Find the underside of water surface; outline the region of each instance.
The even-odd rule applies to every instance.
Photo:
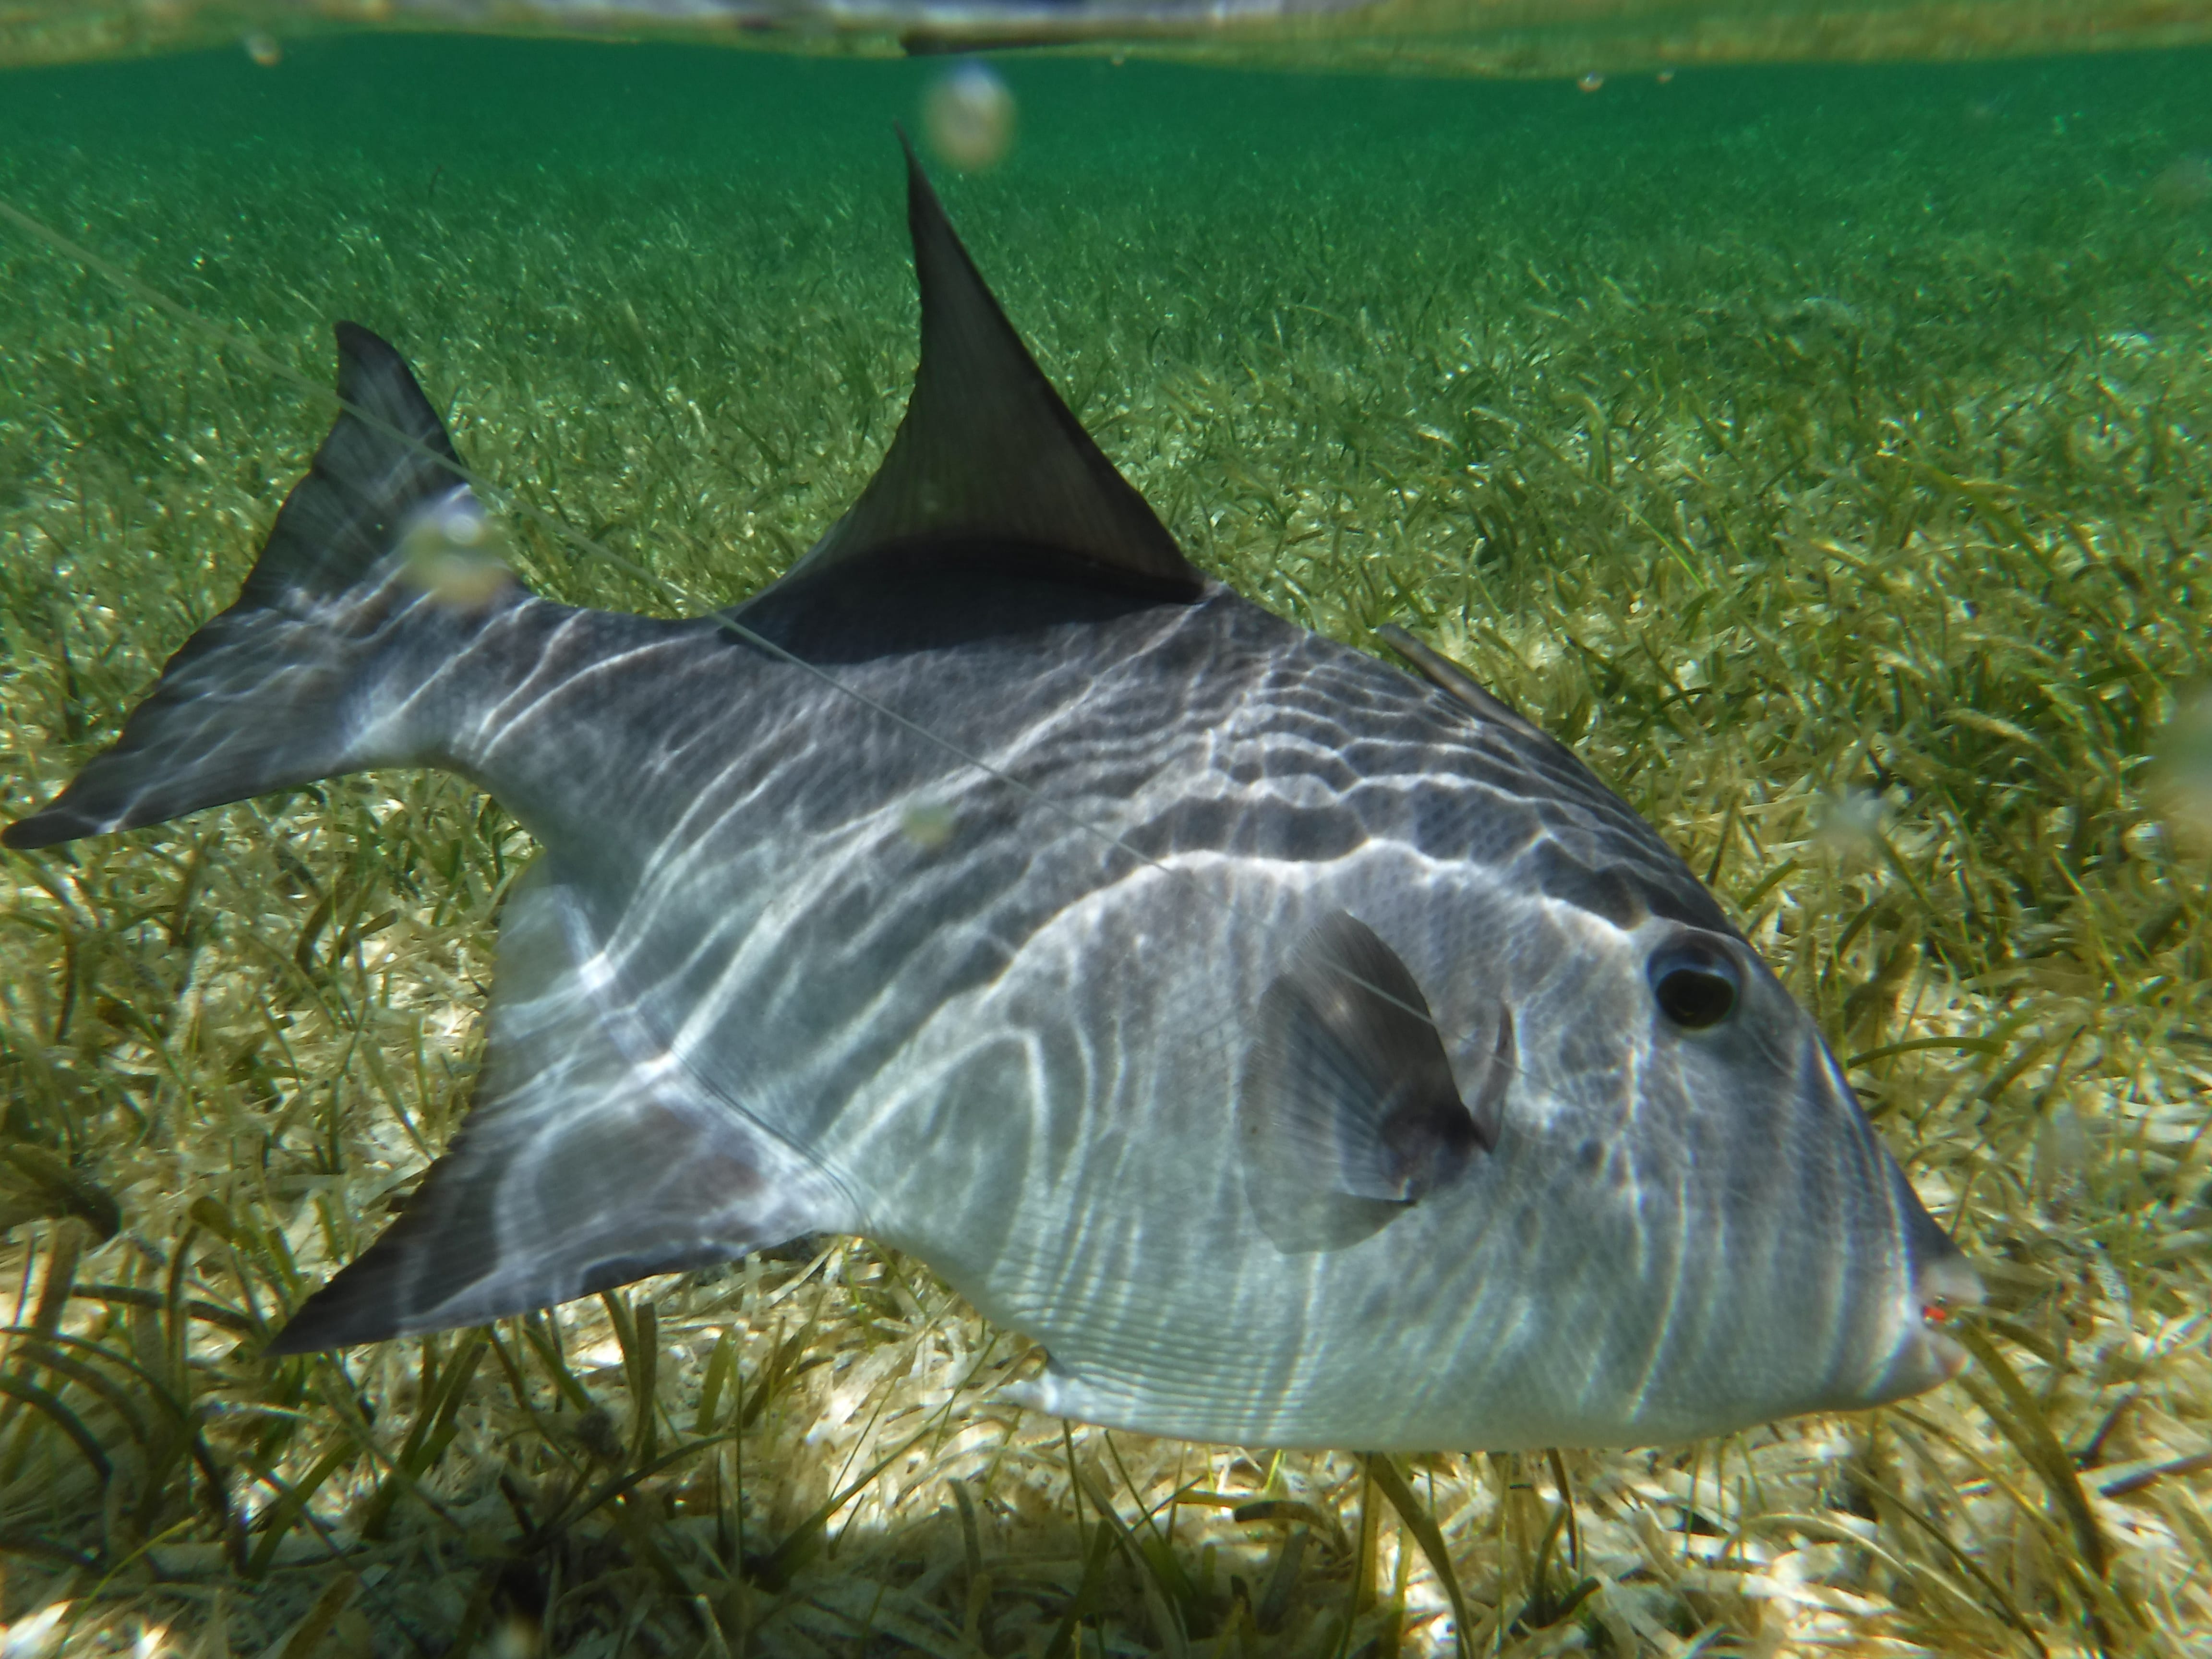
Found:
[[[1555,77],[1747,62],[1948,59],[2176,46],[2212,39],[2212,4],[2206,0],[17,0],[0,11],[0,64],[40,64],[187,50],[240,40],[268,43],[366,30],[584,38],[743,47],[776,53],[876,57],[1014,49],[1336,72]]]

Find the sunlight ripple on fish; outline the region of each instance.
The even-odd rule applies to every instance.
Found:
[[[485,1321],[823,1231],[863,1233],[921,1257],[991,1318],[1039,1339],[1051,1360],[1027,1397],[1066,1416],[1203,1440],[1395,1449],[1642,1443],[1911,1394],[1954,1372],[1962,1356],[1938,1328],[1977,1283],[1880,1142],[1817,1030],[1680,860],[1571,754],[1407,635],[1395,641],[1425,679],[1286,623],[1203,576],[1077,423],[1021,345],[908,158],[923,350],[905,422],[863,495],[783,579],[731,613],[678,622],[568,609],[535,597],[507,573],[441,423],[393,349],[357,325],[339,325],[341,416],[283,509],[240,600],[186,642],[112,747],[5,842],[39,848],[374,765],[446,767],[496,795],[545,848],[505,908],[488,1054],[472,1116],[396,1224],[296,1313],[274,1348],[295,1352]]]

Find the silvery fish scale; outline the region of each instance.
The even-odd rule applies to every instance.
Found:
[[[468,1124],[388,1234],[298,1311],[276,1352],[477,1322],[819,1231],[864,1233],[924,1260],[989,1318],[1040,1340],[1051,1361],[1023,1396],[1048,1411],[1146,1431],[1248,1444],[1424,1449],[1654,1443],[1911,1393],[1952,1372],[1960,1355],[1936,1327],[1974,1282],[1873,1132],[1817,1030],[1675,855],[1569,752],[1407,641],[1429,682],[1285,623],[1195,573],[1031,365],[915,170],[910,212],[923,290],[923,360],[907,420],[869,491],[793,574],[731,614],[675,623],[556,606],[502,576],[455,584],[426,570],[421,550],[464,551],[483,521],[438,419],[388,346],[342,325],[341,416],[235,605],[187,642],[117,744],[7,841],[37,847],[371,764],[446,766],[494,793],[543,843],[544,858],[507,901],[484,1076]]]

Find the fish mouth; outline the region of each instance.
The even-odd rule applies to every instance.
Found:
[[[1980,1276],[1953,1246],[1947,1252],[1921,1261],[1913,1277],[1917,1329],[1910,1346],[1917,1350],[1924,1369],[1932,1373],[1926,1386],[1953,1379],[1964,1370],[1971,1357],[1966,1348],[1944,1328],[1961,1313],[1981,1305],[1985,1292]]]

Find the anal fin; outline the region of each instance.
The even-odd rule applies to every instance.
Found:
[[[398,1219],[366,1252],[306,1302],[268,1350],[276,1354],[308,1352],[465,1325],[541,1308],[659,1273],[703,1267],[811,1231],[854,1231],[859,1221],[841,1188],[817,1163],[700,1084],[648,1031],[605,968],[580,901],[540,866],[517,884],[505,908],[485,1067],[472,1113]]]

